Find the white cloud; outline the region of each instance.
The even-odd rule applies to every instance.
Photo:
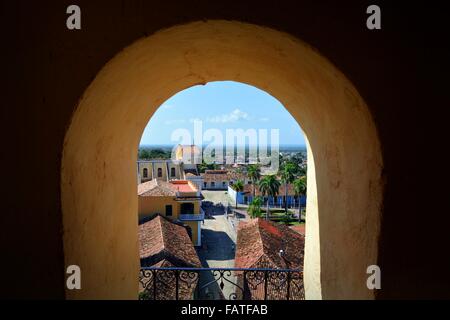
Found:
[[[166,109],[170,109],[174,108],[174,105],[163,104],[161,107],[161,108]]]
[[[206,122],[215,123],[229,123],[236,122],[240,120],[254,120],[254,117],[249,116],[249,114],[239,109],[236,109],[231,112],[227,114],[223,114],[211,117],[205,118],[207,119],[194,118],[190,118],[189,121],[190,123],[194,123],[194,121]],[[266,122],[270,120],[270,119],[266,117],[256,119],[259,121]]]
[[[208,122],[217,123],[225,123],[236,122],[240,120],[248,120],[249,116],[246,112],[244,112],[239,109],[236,109],[231,112],[232,113],[219,115],[214,117],[208,118],[207,119]]]

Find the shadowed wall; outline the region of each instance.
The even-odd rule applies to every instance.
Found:
[[[434,125],[424,121],[424,113],[439,115],[438,106],[424,103],[421,97],[422,81],[425,73],[420,64],[424,62],[424,32],[414,22],[417,18],[404,6],[383,6],[383,30],[370,32],[365,27],[365,10],[369,2],[358,4],[352,1],[340,6],[330,1],[321,2],[299,1],[295,4],[252,2],[240,3],[197,1],[178,4],[166,2],[155,4],[145,1],[78,1],[82,11],[82,31],[70,31],[65,28],[65,10],[70,2],[42,1],[1,1],[0,22],[3,43],[8,44],[2,48],[3,73],[2,130],[3,149],[11,151],[2,155],[4,184],[0,238],[2,257],[2,273],[10,275],[2,281],[2,297],[64,298],[64,267],[60,189],[60,172],[63,140],[73,112],[84,91],[104,65],[119,51],[136,40],[165,27],[203,19],[232,19],[266,26],[290,33],[316,48],[350,79],[369,107],[380,135],[386,183],[380,243],[379,263],[382,270],[382,289],[378,294],[379,298],[449,297],[449,279],[441,276],[450,268],[449,258],[444,255],[450,216],[439,205],[440,199],[428,188],[419,188],[423,199],[438,199],[431,202],[417,201],[413,187],[418,179],[416,171],[423,161],[425,132]],[[422,186],[437,181],[423,176]],[[432,219],[423,219],[424,214],[432,214]]]

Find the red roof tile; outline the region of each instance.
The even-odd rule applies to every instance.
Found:
[[[239,268],[262,268],[285,269],[301,269],[303,265],[304,241],[304,237],[284,225],[276,224],[259,218],[247,222],[241,223],[238,228],[236,257],[235,262],[235,266]],[[285,278],[272,275],[266,286],[263,281],[258,280],[262,273],[247,273],[237,272],[238,283],[243,286],[246,282],[249,290],[249,296],[245,299],[258,300],[268,299],[271,300],[285,300],[289,289],[291,300],[304,299],[303,277],[301,270],[289,282],[290,286],[287,286]],[[283,250],[283,255],[280,257],[280,250]]]
[[[176,180],[166,181],[158,179],[154,179],[147,182],[138,185],[138,196],[144,197],[151,196],[176,196],[177,192],[186,193],[192,193],[198,191],[195,186],[186,180]]]
[[[255,268],[259,267],[286,268],[292,269],[301,268],[303,263],[304,243],[304,236],[292,230],[286,226],[258,218],[245,222],[241,222],[238,228],[235,266],[239,268]],[[280,256],[280,250],[283,250],[283,256]]]
[[[228,181],[229,179],[228,175],[226,170],[206,170],[204,174],[203,172],[201,175],[203,179],[204,182],[209,182]]]
[[[175,196],[176,192],[172,189],[170,184],[167,182],[161,180],[155,179],[154,179],[147,182],[139,184],[138,187],[138,196],[146,197],[149,196]]]
[[[185,227],[181,225],[172,222],[168,219],[159,215],[157,215],[150,220],[139,225],[140,257],[141,261],[141,265],[148,266],[152,266],[165,259],[169,261],[174,265],[180,267],[200,267],[202,266]]]
[[[303,235],[305,235],[305,224],[303,224],[299,225],[291,226],[290,228],[295,231]]]

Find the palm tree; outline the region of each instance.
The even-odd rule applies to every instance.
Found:
[[[237,193],[240,192],[242,192],[244,189],[244,184],[242,180],[237,180],[231,187],[235,192],[236,190],[236,194],[235,201],[236,199],[235,207],[237,210],[237,201],[238,197]]]
[[[293,182],[295,195],[298,197],[299,205],[299,221],[301,221],[301,212],[300,197],[304,195],[306,195],[307,185],[306,176],[301,176],[303,177],[298,178]]]
[[[297,169],[294,163],[290,162],[287,162],[283,168],[281,172],[282,181],[283,181],[285,188],[285,200],[284,204],[285,208],[285,214],[287,218],[288,211],[287,206],[288,188],[288,184],[292,183],[295,179],[296,177],[295,172],[296,174]]]
[[[261,207],[263,203],[262,198],[258,196],[258,197],[253,198],[248,208],[248,212],[251,218],[256,218],[261,216]]]
[[[250,178],[252,182],[253,188],[253,198],[255,198],[255,191],[256,185],[259,180],[261,176],[261,173],[260,166],[256,164],[254,164],[248,166],[247,173],[248,178]]]
[[[269,198],[270,196],[275,197],[278,193],[280,185],[280,181],[277,180],[275,175],[267,175],[262,178],[259,183],[259,189],[263,196],[267,195],[268,199],[267,202],[266,219],[270,218],[269,217]]]

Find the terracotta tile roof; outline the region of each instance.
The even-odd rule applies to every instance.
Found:
[[[181,225],[175,223],[166,218],[156,214],[152,219],[139,225],[139,231],[140,253],[141,265],[146,266],[152,266],[164,260],[171,262],[174,266],[181,267],[201,267],[200,261],[187,232],[186,228]]]
[[[168,183],[172,189],[173,190],[184,193],[190,193],[197,192],[198,190],[196,186],[190,183],[186,180],[173,180]]]
[[[154,179],[147,182],[138,185],[138,196],[144,196],[142,197],[151,196],[176,196],[177,192],[183,192],[187,193],[198,192],[197,188],[186,180],[176,180],[166,181],[158,179]]]
[[[239,268],[255,268],[259,267],[280,268],[294,269],[301,268],[303,264],[304,242],[304,236],[281,224],[278,224],[259,218],[245,222],[241,222],[238,228],[237,237],[237,244],[235,266]],[[284,252],[283,257],[280,256],[280,249]]]
[[[174,191],[169,183],[162,180],[154,179],[147,182],[139,184],[138,187],[138,196],[175,196],[176,192]]]
[[[305,235],[305,224],[301,224],[299,225],[291,226],[290,228],[295,231],[303,235]]]
[[[283,269],[298,269],[303,267],[304,241],[304,237],[284,225],[281,225],[258,218],[247,222],[241,222],[238,228],[235,266],[239,268],[260,268]],[[271,274],[266,287],[263,281],[257,280],[264,274],[260,273],[255,274],[238,272],[237,275],[237,280],[240,286],[247,286],[249,296],[245,299],[256,300],[262,300],[266,298],[269,300],[285,300],[287,295],[287,289],[290,293],[290,299],[295,300],[299,300],[304,299],[303,276],[301,272],[291,278],[290,286],[288,287],[283,277],[277,277],[275,273]],[[280,255],[280,248],[284,253],[282,258]],[[246,281],[243,280],[245,275]]]
[[[229,170],[227,173],[230,180],[240,180],[244,181],[247,177],[248,176],[244,173],[236,170]]]
[[[226,170],[206,170],[205,173],[201,174],[201,175],[203,178],[204,182],[209,182],[226,181],[230,179]]]

